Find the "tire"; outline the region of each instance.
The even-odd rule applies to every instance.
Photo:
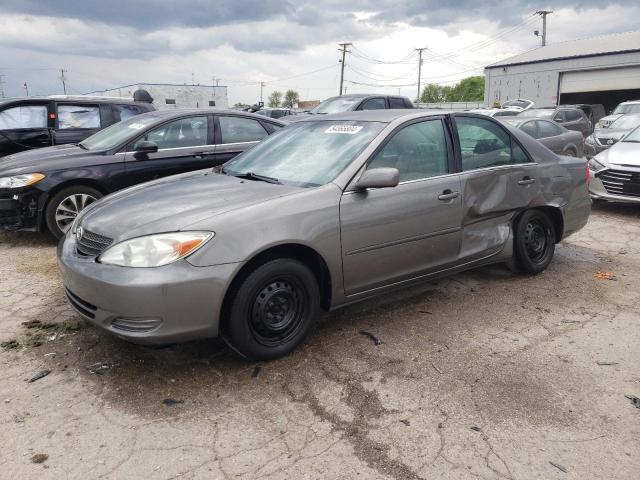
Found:
[[[566,156],[575,157],[577,157],[577,151],[576,153],[573,149],[569,149],[564,152],[565,157]]]
[[[64,189],[54,194],[49,201],[45,210],[45,219],[46,225],[49,231],[56,239],[60,239],[70,227],[75,217],[80,211],[103,196],[101,192],[91,187],[80,185],[76,185]]]
[[[514,257],[512,265],[516,267],[518,271],[528,274],[538,274],[545,270],[552,260],[555,250],[555,229],[551,219],[543,212],[535,209],[523,212],[518,218],[514,227]]]
[[[296,260],[288,258],[279,258],[264,263],[246,275],[235,291],[223,322],[223,337],[235,351],[250,360],[268,360],[283,356],[291,352],[306,338],[312,325],[319,315],[320,309],[320,290],[315,275],[307,266]]]

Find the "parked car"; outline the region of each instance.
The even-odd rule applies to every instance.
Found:
[[[640,113],[640,100],[635,100],[633,101],[628,101],[620,103],[613,111],[610,115],[604,117],[599,120],[595,128],[607,128],[616,120],[623,115],[631,113]]]
[[[512,100],[508,100],[501,104],[501,108],[506,109],[515,109],[519,111],[523,111],[528,110],[534,107],[534,102],[530,100],[526,99],[514,99]]]
[[[223,164],[238,154],[250,148],[263,138],[281,128],[284,124],[277,120],[242,112],[207,109],[156,111],[130,118],[101,131],[77,144],[57,146],[19,153],[0,160],[0,228],[7,230],[24,230],[41,231],[47,229],[56,237],[61,237],[70,227],[73,220],[82,209],[107,194],[126,187],[161,177]]]
[[[586,225],[590,210],[585,161],[557,156],[526,134],[486,116],[463,113],[386,110],[314,116],[293,124],[227,163],[218,174],[203,171],[166,178],[111,195],[80,213],[57,250],[68,301],[86,320],[122,338],[142,344],[160,344],[221,335],[242,355],[253,360],[279,357],[293,350],[306,336],[319,313],[418,282],[486,264],[506,262],[531,275],[543,271],[552,260],[556,242]]]
[[[540,118],[552,120],[561,125],[567,129],[581,132],[584,138],[592,133],[593,128],[584,111],[576,107],[546,107],[532,109],[519,113],[519,116]]]
[[[47,97],[34,97],[15,99],[0,99],[0,157],[22,151],[49,146],[80,142],[101,129],[132,116],[155,110],[151,103],[113,97],[63,96],[51,96]]]
[[[295,113],[293,110],[286,108],[262,108],[254,113],[256,113],[270,118],[274,118],[278,119],[286,116],[295,115]]]
[[[585,153],[588,158],[592,158],[599,153],[609,148],[631,131],[640,125],[640,113],[634,114],[626,114],[618,118],[607,128],[596,128],[593,134],[588,137],[585,141]]]
[[[608,149],[598,154],[593,158],[589,160],[589,167],[592,172],[592,179],[589,184],[589,189],[591,196],[594,200],[602,200],[612,202],[640,204],[640,127],[637,127]]]
[[[563,107],[573,107],[581,109],[585,114],[591,123],[591,125],[595,126],[599,120],[606,116],[606,111],[604,105],[600,104],[576,104],[572,105],[560,105]]]
[[[522,110],[516,109],[505,109],[493,108],[491,109],[473,109],[468,112],[473,113],[480,114],[492,117],[510,117],[518,115]]]
[[[302,114],[288,119],[298,121],[309,115],[331,114],[349,111],[364,110],[393,109],[413,109],[414,106],[409,98],[401,96],[390,96],[374,94],[352,94],[328,98],[311,110]]]
[[[569,130],[558,124],[550,120],[522,117],[504,118],[500,120],[523,131],[539,141],[556,154],[577,157],[582,157],[584,153],[584,139],[581,133]]]

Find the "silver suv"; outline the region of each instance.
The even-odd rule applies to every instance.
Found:
[[[620,103],[614,110],[611,114],[600,119],[596,125],[596,128],[609,128],[612,123],[623,115],[631,113],[640,113],[640,100],[633,100]]]

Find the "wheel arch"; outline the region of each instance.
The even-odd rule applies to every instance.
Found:
[[[224,323],[228,317],[227,313],[234,295],[244,279],[259,266],[271,260],[279,258],[289,258],[297,260],[306,265],[314,274],[318,283],[321,294],[320,304],[323,310],[328,311],[331,305],[332,297],[332,284],[331,273],[325,260],[316,250],[306,245],[298,243],[286,243],[272,246],[255,254],[236,272],[225,293],[220,310],[220,325],[224,329]]]
[[[555,236],[555,243],[558,243],[562,240],[564,232],[564,217],[562,211],[560,207],[547,205],[543,206],[534,207],[527,210],[536,210],[540,211],[544,213],[549,217],[552,222],[554,226]],[[523,210],[514,220],[514,225],[516,221],[517,221],[524,211]]]
[[[45,212],[52,198],[61,191],[67,188],[75,186],[84,186],[96,189],[97,190],[104,195],[111,193],[111,191],[105,187],[102,183],[94,179],[88,178],[78,178],[76,179],[70,179],[60,183],[51,188],[42,202],[39,209],[39,220],[38,218],[39,228],[42,230],[46,229],[46,217]]]

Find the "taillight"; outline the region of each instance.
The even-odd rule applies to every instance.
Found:
[[[589,183],[591,179],[591,173],[588,162],[587,161],[586,168],[586,172],[585,170],[586,178],[586,182]]]

